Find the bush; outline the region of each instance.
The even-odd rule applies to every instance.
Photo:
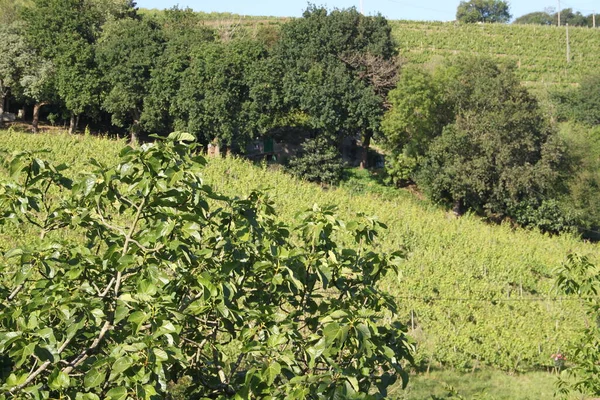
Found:
[[[336,147],[323,138],[318,136],[318,138],[306,140],[302,145],[301,151],[289,161],[288,169],[294,175],[300,178],[313,182],[324,183],[333,185],[339,183],[343,176],[344,163],[340,154]]]
[[[600,125],[600,75],[591,75],[583,78],[579,86],[575,89],[571,89],[559,90],[552,93],[552,98],[557,108],[557,117],[561,120],[572,120],[590,126],[596,126]]]

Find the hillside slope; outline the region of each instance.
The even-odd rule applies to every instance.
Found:
[[[423,365],[442,365],[464,368],[488,365],[506,370],[524,370],[551,365],[550,355],[577,343],[576,331],[586,323],[577,299],[558,299],[553,290],[552,270],[562,263],[569,252],[589,255],[595,263],[600,261],[599,245],[584,243],[570,236],[550,237],[534,232],[503,226],[487,225],[471,214],[455,220],[443,211],[416,199],[406,192],[384,199],[376,195],[344,189],[324,190],[318,186],[298,181],[281,172],[233,158],[210,160],[204,172],[205,182],[224,194],[242,196],[257,188],[264,188],[270,193],[283,220],[293,222],[297,213],[315,204],[336,204],[341,217],[347,219],[357,212],[375,215],[390,228],[381,234],[380,245],[386,252],[405,248],[408,258],[403,265],[400,279],[390,278],[386,283],[388,290],[396,296],[411,336],[417,341],[416,359]],[[92,137],[60,135],[32,135],[2,131],[1,151],[52,149],[42,157],[73,165],[73,171],[86,170],[85,162],[93,157],[109,164],[114,163],[123,143]],[[11,242],[10,232],[0,232],[0,248]],[[7,176],[0,168],[0,178]]]
[[[600,67],[600,59],[597,55],[600,51],[600,30],[582,27],[569,27],[570,60],[567,64],[566,47],[566,27],[526,25],[486,24],[462,24],[448,22],[391,21],[394,36],[399,47],[401,56],[410,63],[418,63],[437,62],[441,58],[454,54],[464,53],[486,55],[512,61],[517,67],[517,73],[522,82],[531,87],[538,88],[556,85],[569,85],[579,82],[582,76],[598,71]]]
[[[558,85],[572,85],[578,83],[583,76],[593,73],[600,68],[600,60],[597,56],[600,50],[600,30],[584,27],[569,27],[570,62],[567,62],[566,27],[530,25],[494,24],[461,24],[453,22],[437,22],[389,20],[394,37],[398,45],[401,57],[408,63],[422,64],[431,62],[435,63],[450,55],[465,53],[487,55],[511,62],[518,66],[517,73],[523,83],[535,89]],[[246,16],[228,13],[206,13],[199,12],[198,17],[202,23],[220,30],[235,27],[238,35],[252,34],[261,26],[270,26],[275,27],[286,22],[290,18]],[[162,15],[163,11],[142,9],[141,13],[158,16]]]

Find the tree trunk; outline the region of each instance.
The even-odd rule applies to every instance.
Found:
[[[72,112],[70,119],[69,129],[68,133],[70,134],[74,134],[77,128],[76,126],[77,124],[77,117],[74,112],[73,114]]]
[[[372,136],[372,132],[366,132],[364,135],[361,145],[361,154],[360,169],[364,169],[369,167],[368,162],[368,153]]]
[[[453,205],[452,211],[455,216],[458,217],[462,216],[463,213],[463,209],[461,200],[456,200]]]
[[[136,131],[133,128],[130,133],[130,144],[133,146],[137,145],[138,141],[138,139]]]
[[[39,121],[39,112],[42,106],[46,105],[47,103],[45,102],[35,103],[33,110],[32,129],[33,133],[38,133],[39,131],[38,127]]]
[[[132,111],[133,123],[130,129],[130,145],[135,147],[138,143],[138,133],[140,129],[140,125],[141,113],[139,110],[136,109]]]
[[[3,95],[1,96],[0,97],[0,127],[3,127],[4,122],[3,120],[5,96]]]

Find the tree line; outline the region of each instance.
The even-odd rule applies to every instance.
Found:
[[[387,92],[392,88],[397,71],[395,67],[396,49],[387,20],[380,16],[363,16],[354,9],[329,11],[311,5],[303,16],[279,27],[264,27],[255,32],[243,29],[225,34],[203,24],[197,13],[175,8],[154,16],[138,12],[132,3],[117,1],[107,3],[88,0],[35,0],[19,9],[20,21],[2,26],[2,53],[11,55],[3,60],[0,73],[0,103],[5,103],[5,98],[34,107],[32,130],[36,131],[41,107],[50,106],[69,119],[71,133],[77,129],[79,119],[98,124],[106,123],[128,132],[134,138],[141,134],[156,133],[165,135],[178,129],[193,133],[203,145],[213,142],[242,151],[247,142],[277,128],[300,127],[310,135],[325,137],[329,143],[338,144],[346,137],[360,137],[364,147],[368,148],[372,135],[378,131]]]

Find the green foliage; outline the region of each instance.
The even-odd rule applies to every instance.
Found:
[[[85,0],[34,0],[32,6],[26,9],[23,13],[27,28],[26,30],[28,41],[40,56],[53,62],[55,70],[55,89],[68,110],[78,115],[86,111],[97,110],[99,103],[99,77],[95,62],[94,46],[102,25],[105,20],[96,8],[91,7]]]
[[[588,27],[593,27],[593,13],[586,16],[581,13],[580,11],[574,12],[572,8],[566,8],[561,10],[561,24],[563,25],[568,24],[569,26]]]
[[[526,14],[515,19],[514,24],[527,24],[544,25],[548,26],[552,25],[556,23],[556,19],[549,13],[545,11],[540,12],[534,12]]]
[[[575,12],[570,8],[565,8],[560,11],[560,22],[562,26],[567,24],[571,27],[593,27],[593,23],[594,15],[590,14],[586,16],[579,11]],[[541,12],[535,12],[524,15],[516,19],[513,23],[516,24],[526,24],[549,25],[554,25],[558,24],[558,12],[552,13],[552,9]]]
[[[563,200],[563,208],[568,209],[577,220],[577,225],[585,237],[598,239],[600,234],[600,198],[597,194],[600,189],[600,128],[590,129],[589,127],[572,124],[562,124],[561,135],[567,143],[568,152],[573,172],[568,180],[569,194]]]
[[[388,100],[390,107],[382,122],[383,139],[387,149],[391,154],[386,159],[386,168],[391,176],[395,183],[412,179],[420,158],[426,154],[430,143],[434,138],[440,135],[444,125],[452,119],[442,93],[442,82],[431,74],[419,68],[409,67],[403,70],[396,88],[389,93]]]
[[[569,206],[556,199],[541,200],[522,201],[509,209],[508,213],[519,225],[529,227],[536,228],[543,232],[547,232],[556,234],[565,232],[578,233],[578,229],[581,225],[577,215],[577,211],[572,209]]]
[[[182,9],[174,8],[169,10],[165,10],[164,17],[160,22],[165,39],[164,51],[159,55],[151,72],[148,92],[144,99],[143,109],[141,117],[141,126],[148,132],[153,132],[166,135],[172,130],[174,123],[174,113],[171,106],[183,82],[183,74],[190,65],[193,54],[196,48],[201,46],[206,42],[211,42],[215,40],[215,32],[199,23],[199,15],[190,9]]]
[[[29,5],[30,0],[0,0],[0,26],[7,26],[16,21],[20,20],[20,15],[23,8]]]
[[[20,90],[20,80],[23,74],[28,54],[28,48],[17,24],[0,24],[0,53],[4,55],[0,60],[0,109],[1,107],[0,115],[4,110],[4,101],[10,92],[18,94]]]
[[[507,23],[511,18],[509,11],[509,6],[506,1],[498,0],[470,0],[468,1],[461,1],[457,9],[456,17],[458,21],[466,23],[474,23],[478,22],[491,23]]]
[[[555,209],[548,204],[541,209],[543,201],[551,199],[564,188],[559,185],[564,171],[564,147],[549,126],[535,99],[519,83],[510,68],[496,65],[492,60],[464,57],[448,65],[444,98],[453,109],[455,121],[445,126],[441,135],[433,140],[416,182],[429,193],[433,200],[482,212],[495,218],[510,216],[519,218],[517,210],[527,204],[526,208],[533,206],[537,213],[528,213],[527,217],[532,218],[543,211],[552,213],[543,218],[553,219]],[[525,222],[528,218],[522,218],[520,222]]]
[[[386,93],[385,88],[377,88],[372,78],[383,74],[374,67],[378,65],[389,65],[395,56],[396,52],[387,20],[381,16],[369,17],[361,15],[355,8],[328,12],[325,8],[310,6],[304,13],[302,18],[293,20],[282,26],[279,40],[274,47],[272,55],[282,74],[283,109],[289,112],[301,112],[307,115],[309,127],[334,140],[339,140],[343,137],[361,135],[366,139],[379,129],[380,120],[383,113],[383,101]],[[391,75],[395,77],[395,68],[391,68]]]
[[[97,58],[106,92],[102,104],[103,108],[111,114],[113,123],[118,126],[129,128],[134,135],[138,130],[144,101],[149,91],[150,75],[158,57],[162,53],[164,40],[162,33],[157,25],[151,21],[127,18],[111,22],[104,26],[103,36],[99,40],[97,48]]]
[[[258,41],[235,40],[225,43],[220,42],[208,43],[197,47],[191,56],[190,66],[182,74],[180,87],[171,108],[176,128],[188,131],[196,136],[204,145],[216,140],[221,144],[243,149],[246,143],[261,133],[253,116],[254,100],[251,96],[251,76],[267,55],[265,48]]]
[[[561,292],[578,295],[584,303],[587,311],[586,325],[581,342],[572,350],[572,356],[568,361],[573,364],[563,374],[573,377],[575,382],[561,379],[558,385],[558,393],[565,395],[574,390],[597,397],[600,393],[600,383],[597,378],[600,373],[600,355],[597,350],[600,345],[600,301],[598,297],[600,282],[598,278],[599,270],[587,257],[571,254],[566,262],[557,271],[556,286]]]
[[[344,164],[341,155],[335,146],[330,142],[323,138],[307,139],[302,145],[301,151],[293,158],[289,162],[288,168],[293,175],[311,182],[315,182],[331,184],[337,184],[342,179]]]
[[[125,147],[116,166],[109,167],[92,160],[93,171],[67,178],[68,167],[41,160],[35,152],[19,152],[5,159],[8,179],[3,181],[0,191],[1,228],[37,234],[36,238],[15,246],[1,248],[3,256],[0,292],[5,300],[0,307],[1,398],[62,398],[83,399],[166,398],[170,382],[194,382],[185,391],[186,398],[303,398],[307,397],[382,398],[399,376],[406,385],[407,376],[400,363],[411,357],[393,299],[376,287],[379,280],[397,268],[401,253],[384,254],[371,250],[382,223],[359,214],[358,219],[344,223],[336,218],[333,207],[314,207],[301,215],[297,226],[289,227],[277,221],[272,202],[263,193],[254,191],[246,198],[222,196],[203,183],[199,175],[206,161],[182,142],[193,139],[193,135],[176,131],[166,142],[147,144],[138,149]],[[340,244],[342,239],[353,242],[351,249]]]
[[[590,126],[596,126],[600,125],[600,75],[594,74],[583,78],[576,89],[569,89],[553,92],[552,97],[558,109],[558,116],[562,119],[571,119]]]

